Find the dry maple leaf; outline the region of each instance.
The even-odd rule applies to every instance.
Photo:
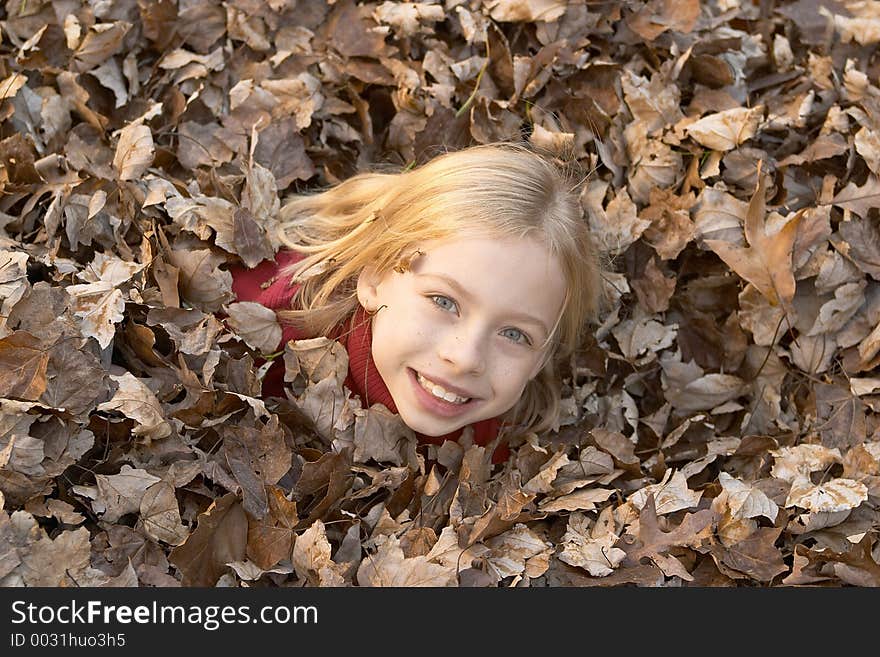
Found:
[[[299,521],[296,502],[287,499],[279,487],[272,485],[266,485],[269,514],[261,520],[249,518],[247,551],[248,556],[256,565],[265,570],[271,568],[284,559],[290,558],[295,535],[294,530]]]
[[[374,404],[370,409],[354,409],[355,420],[353,445],[354,449],[353,458],[355,462],[363,463],[372,460],[379,462],[389,462],[399,466],[406,464],[417,467],[417,460],[415,450],[416,441],[414,432],[403,422],[398,414],[392,413],[381,404]]]
[[[793,299],[795,292],[795,281],[791,266],[791,254],[799,223],[804,211],[798,211],[793,218],[787,221],[777,233],[769,236],[766,231],[765,180],[759,163],[757,172],[758,184],[749,204],[744,227],[748,247],[743,248],[720,240],[703,240],[706,244],[740,276],[751,283],[774,305],[781,304],[785,307]]]
[[[45,535],[21,554],[21,574],[25,585],[35,587],[79,586],[78,580],[89,566],[90,547],[88,530],[82,527],[72,531],[63,531],[53,539]]]
[[[659,483],[646,486],[636,491],[630,496],[629,501],[635,508],[642,510],[650,498],[653,514],[667,514],[679,510],[696,507],[702,495],[702,491],[693,491],[688,488],[686,477],[681,470],[670,469],[666,470],[662,479]]]
[[[275,312],[258,303],[245,301],[232,303],[225,307],[228,315],[226,322],[245,342],[248,346],[257,351],[268,354],[276,350],[282,337],[282,329],[278,322]]]
[[[96,475],[96,488],[75,486],[73,490],[93,499],[92,506],[96,513],[100,513],[109,522],[115,522],[123,515],[139,511],[145,491],[161,479],[142,469],[135,469],[126,464],[122,466],[118,474],[112,475]]]
[[[241,561],[245,558],[247,538],[247,518],[240,502],[235,494],[229,493],[215,500],[204,513],[199,514],[197,527],[188,537],[184,543],[174,548],[167,559],[181,571],[183,586],[214,586],[220,577],[227,569],[227,564],[234,561]]]

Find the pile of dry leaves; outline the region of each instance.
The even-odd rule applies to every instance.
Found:
[[[880,198],[880,8],[867,0],[650,0],[646,1],[452,0],[414,3],[305,0],[6,0],[0,31],[0,586],[444,586],[872,586],[880,584],[880,423],[880,232],[876,204]],[[612,306],[567,371],[559,431],[518,437],[509,463],[493,466],[484,448],[450,443],[417,453],[411,433],[381,407],[363,409],[341,385],[348,363],[344,350],[323,339],[292,343],[273,355],[281,331],[273,313],[234,300],[228,266],[241,261],[252,267],[280,248],[273,231],[281,201],[293,193],[334,183],[375,162],[409,166],[447,148],[525,136],[540,147],[569,151],[587,173],[580,200],[613,269],[606,277]],[[266,357],[285,359],[290,397],[259,399]]]

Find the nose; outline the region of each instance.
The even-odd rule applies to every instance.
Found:
[[[438,344],[437,351],[439,358],[447,364],[458,373],[479,374],[483,372],[486,366],[486,348],[482,334],[478,327],[469,326],[464,323],[460,324],[443,336]]]

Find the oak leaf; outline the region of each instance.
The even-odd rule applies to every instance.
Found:
[[[377,550],[375,554],[367,554],[363,559],[357,571],[357,581],[360,586],[387,587],[437,587],[456,586],[456,572],[442,565],[430,562],[426,556],[405,557],[399,541],[395,536],[376,536]]]
[[[296,538],[291,559],[298,578],[314,586],[328,586],[332,587],[345,586],[346,582],[342,572],[342,567],[331,559],[331,547],[326,535],[325,526],[321,520],[316,520],[308,529]]]
[[[564,547],[558,556],[561,561],[586,570],[594,577],[604,577],[612,573],[626,557],[626,552],[615,546],[620,538],[614,531],[614,524],[610,506],[601,512],[595,523],[591,523],[590,517],[577,511],[569,516],[568,525],[560,543]]]
[[[704,509],[695,513],[686,514],[679,525],[670,531],[663,531],[659,525],[653,492],[649,492],[639,514],[639,531],[635,541],[631,543],[624,541],[621,546],[627,554],[626,562],[633,565],[640,563],[642,559],[650,559],[667,577],[675,575],[689,581],[694,579],[678,559],[667,552],[673,547],[701,547],[703,543],[708,541],[711,535],[716,514],[710,509]]]

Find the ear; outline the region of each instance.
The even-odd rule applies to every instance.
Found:
[[[359,303],[364,309],[372,311],[378,308],[378,287],[382,279],[373,267],[368,266],[363,268],[358,276],[357,285],[357,295]]]

